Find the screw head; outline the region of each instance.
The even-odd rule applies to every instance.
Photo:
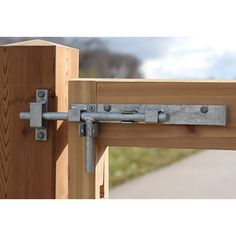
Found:
[[[105,105],[104,106],[104,111],[109,112],[111,111],[111,105],[109,104]]]
[[[200,110],[201,110],[201,113],[206,114],[208,111],[209,110],[207,106],[202,106]]]
[[[45,136],[43,132],[38,132],[37,135],[37,137],[39,140],[44,138]]]
[[[89,111],[92,112],[96,111],[95,110],[95,106],[94,105],[90,105],[89,107]]]
[[[38,96],[39,98],[43,98],[45,95],[45,91],[41,90],[38,91]]]

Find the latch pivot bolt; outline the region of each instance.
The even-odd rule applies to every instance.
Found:
[[[207,106],[202,106],[201,109],[201,113],[206,114],[208,111],[209,110]]]
[[[89,111],[92,112],[96,111],[95,110],[95,106],[94,105],[90,105],[89,107]]]
[[[111,111],[111,105],[109,104],[105,104],[104,107],[104,111],[109,112]]]

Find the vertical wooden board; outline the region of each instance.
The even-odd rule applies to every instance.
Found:
[[[70,78],[74,78],[79,76],[79,53],[77,49],[70,48],[64,47],[56,47],[56,87],[55,91],[56,95],[56,110],[63,112],[68,112],[68,81]],[[69,180],[68,175],[69,175],[68,170],[68,125],[67,121],[57,121],[56,133],[55,140],[56,144],[55,147],[56,169],[56,198],[68,198],[68,184]]]
[[[108,146],[104,146],[98,145],[98,146],[97,150],[99,151],[98,153],[96,162],[97,164],[96,169],[97,167],[96,174],[96,186],[98,186],[96,189],[96,198],[101,198],[108,199],[109,197],[109,148]]]
[[[78,123],[70,122],[68,131],[69,133],[68,141],[69,155],[69,198],[77,198],[90,199],[103,197],[104,193],[101,194],[101,190],[104,183],[107,183],[107,180],[104,180],[104,162],[107,156],[107,148],[98,146],[96,140],[94,143],[95,153],[95,173],[85,173],[85,138],[79,136],[78,129]],[[78,103],[96,103],[96,82],[88,81],[85,82],[81,81],[69,81],[69,104]]]
[[[85,173],[85,157],[84,159],[85,151],[85,140],[83,137],[79,137],[78,128],[78,122],[69,122],[68,127],[68,131],[69,135],[68,139],[69,157],[69,198],[94,198],[95,194],[95,188],[94,190],[95,182],[95,174],[91,174]],[[81,102],[82,103],[91,103],[96,102],[96,82],[83,82],[73,83],[73,81],[70,81],[69,86],[69,104],[77,103]]]
[[[54,91],[55,85],[55,46],[39,47],[35,46],[21,47],[16,46],[0,47],[0,140],[0,198],[55,198],[54,143],[54,123],[49,123],[49,140],[46,142],[35,142],[34,137],[34,129],[29,127],[29,122],[19,120],[19,113],[22,111],[28,111],[30,102],[35,100],[35,91],[39,88],[45,88],[49,89],[49,109],[52,110],[55,108],[55,95]]]
[[[105,199],[109,198],[109,172],[108,165],[109,151],[109,147],[105,146],[98,145],[98,141],[96,147],[96,157],[95,176],[95,197],[96,199],[101,198],[105,198]]]

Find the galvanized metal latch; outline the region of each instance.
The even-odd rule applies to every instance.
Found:
[[[189,105],[143,104],[72,104],[68,112],[47,112],[47,97],[48,91],[43,89],[36,91],[36,102],[30,104],[30,112],[20,112],[20,119],[30,119],[30,127],[35,128],[35,137],[36,141],[43,141],[47,140],[47,120],[67,120],[71,122],[79,122],[79,132],[80,136],[84,136],[86,139],[86,153],[85,155],[86,161],[85,172],[94,172],[94,152],[93,143],[94,139],[98,134],[98,127],[99,123],[109,122],[116,123],[135,123],[152,124],[185,125],[208,125],[225,126],[227,121],[227,105]]]
[[[45,119],[43,119],[43,114],[47,112],[48,110],[48,90],[44,89],[38,89],[40,90],[36,90],[36,102],[31,102],[30,105],[30,112],[24,112],[20,113],[20,119],[29,119],[30,121],[30,127],[36,128],[35,129],[35,140],[46,141],[47,139],[47,120]]]

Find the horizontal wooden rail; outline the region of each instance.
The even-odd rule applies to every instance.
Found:
[[[154,147],[185,148],[216,149],[236,149],[236,81],[163,81],[155,80],[133,79],[76,79],[70,82],[70,86],[78,87],[80,82],[86,83],[86,81],[92,84],[94,93],[93,96],[97,103],[119,103],[168,104],[227,104],[229,108],[229,113],[228,122],[226,127],[206,126],[188,126],[166,125],[119,124],[104,124],[100,125],[100,130],[98,140],[98,144],[104,146],[131,146]]]
[[[91,174],[85,173],[85,142],[84,138],[78,136],[78,124],[69,124],[69,141],[68,145],[69,149],[70,177],[69,189],[71,198],[95,198],[108,197],[108,157],[107,146],[126,146],[170,148],[188,148],[211,149],[236,149],[236,81],[168,81],[135,79],[74,79],[69,81],[69,103],[93,103],[110,104],[116,103],[167,104],[224,104],[228,105],[229,111],[227,126],[209,126],[165,125],[157,124],[153,125],[133,124],[99,124],[99,135],[96,139],[95,147],[96,151],[95,160],[96,160],[95,173]]]

